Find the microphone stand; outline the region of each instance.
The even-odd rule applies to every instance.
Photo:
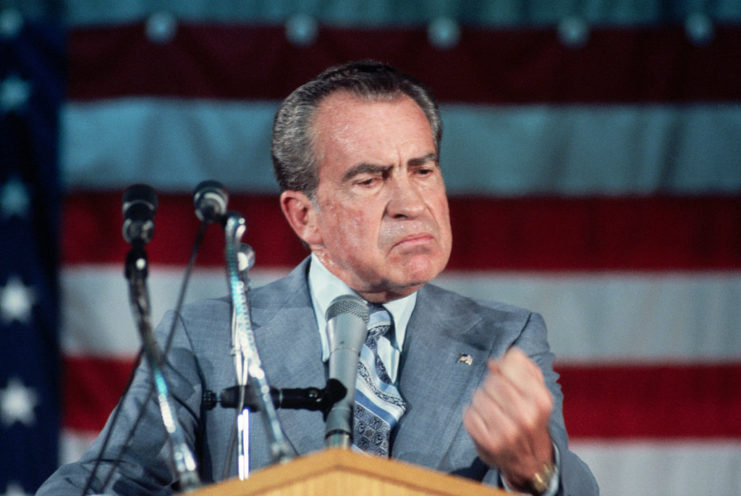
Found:
[[[257,351],[249,313],[249,309],[246,294],[249,288],[240,277],[237,254],[241,246],[241,238],[246,230],[246,222],[240,214],[228,213],[225,217],[225,244],[227,277],[232,304],[232,354],[234,358],[236,378],[242,401],[245,387],[250,383],[260,409],[270,443],[270,453],[274,461],[284,462],[290,458],[288,445],[284,438],[266,379],[265,373]],[[243,408],[237,418],[238,442],[238,472],[240,480],[245,480],[249,474],[249,408]]]
[[[133,243],[125,262],[125,274],[129,284],[129,292],[130,304],[143,344],[143,351],[149,365],[162,420],[168,436],[168,441],[171,447],[175,470],[179,478],[180,488],[184,491],[192,491],[201,485],[197,470],[196,461],[186,442],[172,409],[167,383],[162,368],[163,360],[153,336],[151,320],[151,311],[149,295],[146,284],[146,280],[148,273],[148,261],[143,242],[138,240]]]

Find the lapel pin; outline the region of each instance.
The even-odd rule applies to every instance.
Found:
[[[463,363],[469,366],[471,366],[473,361],[473,359],[471,355],[466,353],[460,353],[458,358],[457,363]]]

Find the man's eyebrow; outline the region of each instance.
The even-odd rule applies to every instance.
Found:
[[[379,165],[367,163],[360,163],[351,168],[344,174],[343,178],[343,182],[347,182],[357,175],[368,173],[369,174],[382,174],[392,169],[394,167],[391,165]]]
[[[356,165],[349,169],[343,176],[343,182],[347,182],[357,175],[368,173],[369,174],[383,174],[389,171],[393,168],[393,165],[382,165],[367,163],[364,162]],[[414,167],[423,165],[431,162],[438,163],[438,158],[437,154],[433,152],[417,158],[410,159],[407,164]]]
[[[413,158],[408,161],[408,166],[416,166],[423,165],[430,162],[435,162],[433,163],[438,164],[439,162],[437,154],[433,152],[418,158]]]

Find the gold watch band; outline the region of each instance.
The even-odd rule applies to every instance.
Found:
[[[541,495],[550,487],[551,480],[555,472],[555,466],[553,462],[548,462],[535,474],[528,484],[532,494]]]

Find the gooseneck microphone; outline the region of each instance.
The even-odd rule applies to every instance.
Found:
[[[326,447],[338,447],[349,448],[352,444],[352,419],[358,363],[360,352],[367,335],[367,325],[369,318],[369,312],[366,302],[356,295],[343,295],[334,299],[326,312],[327,332],[330,350],[329,363],[329,379],[336,379],[345,387],[347,391],[344,397],[332,406],[326,419],[325,442]]]
[[[194,191],[193,198],[195,213],[198,219],[205,223],[217,222],[221,221],[226,212],[228,201],[228,194],[225,188],[220,182],[213,180],[206,180],[198,184]]]
[[[144,184],[136,184],[127,188],[124,192],[122,198],[122,210],[124,218],[122,229],[122,233],[125,240],[130,244],[141,243],[145,244],[152,240],[154,232],[154,216],[157,210],[158,204],[156,194],[154,190],[151,186]]]
[[[157,206],[156,195],[152,187],[142,184],[136,184],[126,189],[122,199],[122,208],[124,215],[123,236],[132,246],[127,256],[125,266],[125,274],[129,284],[129,301],[133,316],[142,340],[142,352],[149,365],[153,388],[171,451],[173,465],[181,488],[187,491],[199,487],[200,483],[195,456],[189,447],[177,417],[172,397],[163,369],[165,362],[154,337],[151,321],[151,307],[147,285],[148,265],[145,244],[151,240],[154,232],[154,216]]]

